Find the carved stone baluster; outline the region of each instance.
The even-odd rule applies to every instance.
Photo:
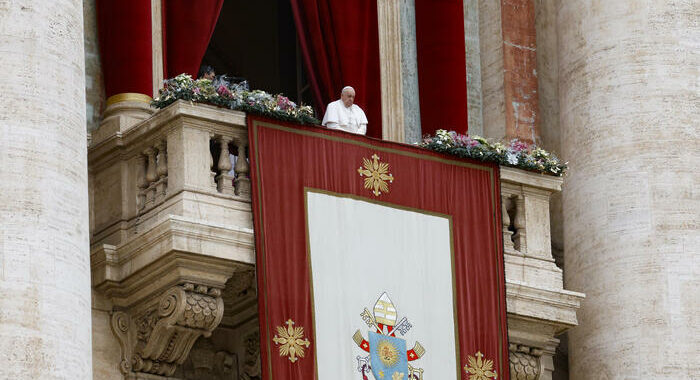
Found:
[[[504,248],[508,249],[509,248],[513,249],[514,247],[512,239],[513,232],[509,229],[511,221],[509,216],[508,211],[512,203],[512,199],[508,196],[502,196],[502,220],[503,236]]]
[[[136,159],[137,163],[137,172],[136,176],[137,194],[137,208],[140,212],[145,206],[146,202],[146,188],[148,187],[148,183],[146,179],[146,155],[139,155]]]
[[[250,196],[251,188],[249,176],[249,166],[246,155],[247,140],[238,138],[240,139],[236,139],[236,144],[238,152],[236,163],[234,169],[237,178],[234,180],[235,186],[235,194],[241,196],[248,197]]]
[[[148,184],[148,188],[146,192],[146,207],[152,207],[155,200],[155,188],[152,184],[157,180],[156,161],[156,153],[155,149],[151,148],[147,148],[143,153],[148,157],[148,161],[146,173],[146,180]]]
[[[167,191],[167,176],[168,172],[167,165],[167,160],[166,143],[163,139],[158,143],[157,148],[158,152],[157,157],[157,164],[156,171],[159,178],[156,187],[156,198],[158,202],[164,199]]]
[[[527,253],[526,234],[525,207],[523,195],[519,195],[515,200],[516,207],[515,208],[514,226],[516,231],[514,237],[515,249],[524,254]]]
[[[232,195],[234,191],[233,182],[233,176],[229,174],[232,167],[229,156],[229,150],[228,146],[232,139],[225,137],[219,138],[220,150],[220,154],[218,162],[218,168],[220,172],[216,179],[217,183],[217,190],[222,193]]]
[[[210,171],[211,180],[210,184],[215,191],[217,187],[216,180],[216,168],[214,165],[213,152],[210,151],[209,157],[209,161]],[[210,133],[210,140],[214,139],[214,135]]]

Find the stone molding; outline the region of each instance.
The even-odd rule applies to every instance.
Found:
[[[254,264],[254,246],[252,230],[235,228],[231,226],[207,225],[186,218],[168,215],[166,219],[129,242],[120,246],[98,245],[92,249],[91,260],[92,281],[94,289],[106,295],[116,307],[129,307],[157,291],[163,291],[184,281],[200,282],[204,285],[222,287],[238,268],[248,268]]]
[[[201,336],[208,337],[220,322],[223,315],[223,301],[221,297],[221,289],[190,283],[185,283],[171,288],[142,311],[117,311],[112,314],[112,329],[120,344],[122,355],[119,367],[124,376],[135,371],[165,376],[169,376],[174,373],[178,365],[183,363],[195,342]]]

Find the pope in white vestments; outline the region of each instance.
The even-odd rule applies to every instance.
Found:
[[[362,109],[358,106],[354,104],[355,90],[349,86],[345,86],[341,93],[341,99],[335,101],[328,104],[322,123],[322,125],[332,129],[338,129],[362,135],[366,134],[368,121]]]

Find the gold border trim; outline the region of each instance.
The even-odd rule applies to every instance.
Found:
[[[120,102],[141,102],[149,104],[153,99],[149,96],[144,94],[138,93],[121,93],[110,96],[106,101],[106,107]]]

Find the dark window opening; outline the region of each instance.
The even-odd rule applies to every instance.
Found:
[[[223,74],[247,80],[251,88],[263,90],[273,94],[282,93],[294,101],[314,106],[313,100],[297,37],[291,6],[289,0],[260,0],[256,1],[224,1],[219,18],[202,63],[213,67],[218,75]]]

